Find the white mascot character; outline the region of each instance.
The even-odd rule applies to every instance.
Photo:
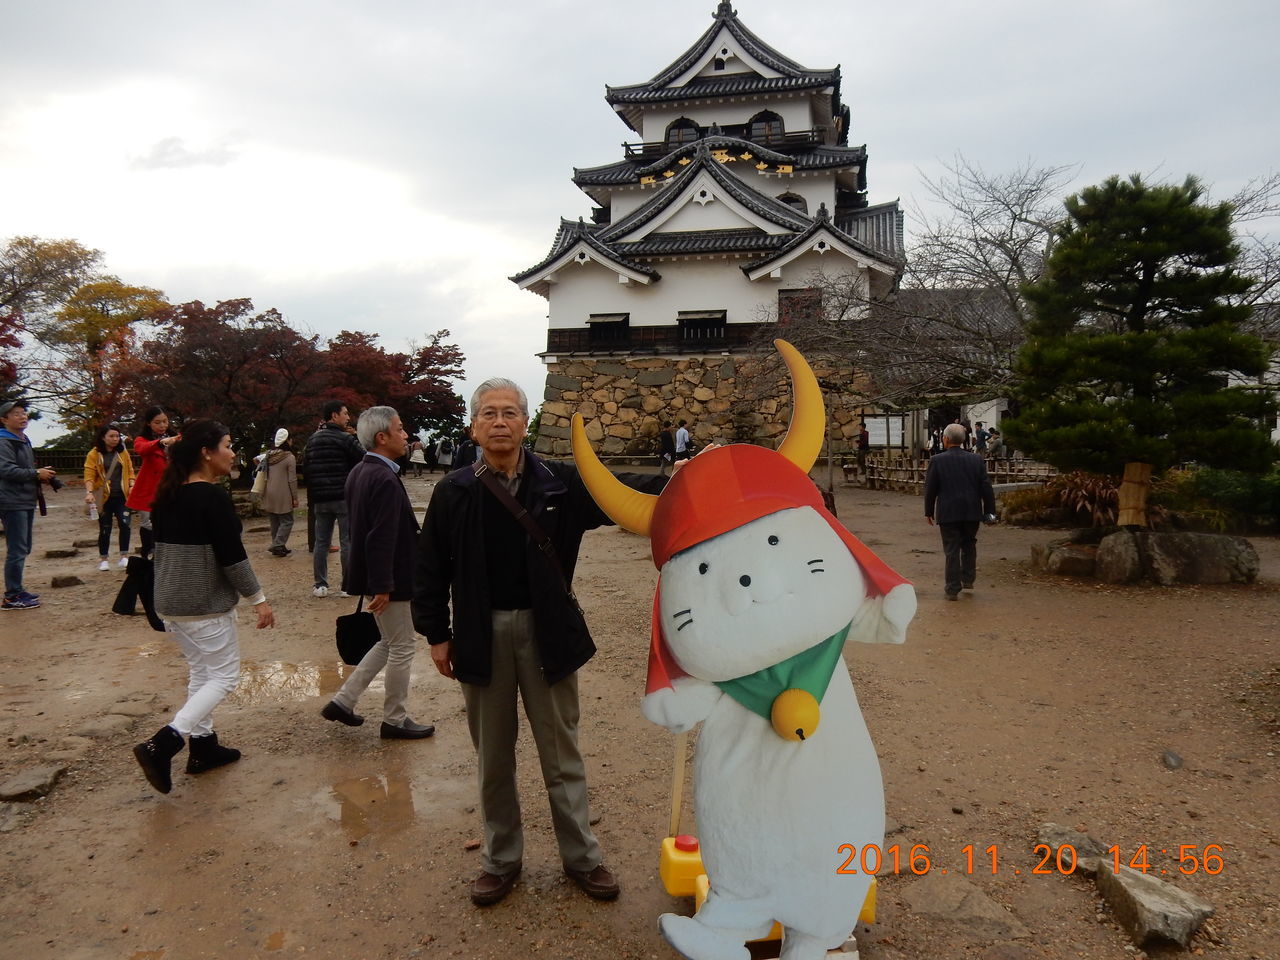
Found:
[[[819,387],[804,359],[788,343],[775,341],[791,373],[796,402],[788,434],[776,452],[744,444],[708,449],[679,470],[658,498],[626,488],[608,473],[591,452],[580,418],[574,418],[574,452],[584,480],[601,507],[621,526],[649,536],[659,576],[644,716],[677,734],[702,723],[695,765],[695,813],[710,893],[694,917],[664,913],[659,924],[666,939],[689,960],[746,960],[745,941],[765,936],[776,920],[783,926],[782,960],[817,960],[849,938],[873,877],[862,872],[836,872],[848,855],[840,847],[883,843],[884,801],[879,765],[841,652],[845,641],[902,642],[916,607],[915,591],[825,510],[819,491],[807,475],[821,447],[825,419]]]

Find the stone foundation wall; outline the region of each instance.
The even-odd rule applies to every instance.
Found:
[[[791,411],[791,387],[784,368],[774,364],[781,376],[762,375],[761,361],[744,355],[671,358],[573,358],[548,365],[537,452],[558,456],[570,455],[570,416],[582,413],[588,437],[602,456],[656,456],[661,422],[686,420],[692,437],[700,446],[712,442],[752,441],[774,448],[786,431]],[[873,414],[875,408],[862,406],[854,397],[824,391],[829,423],[834,419],[837,454],[853,451],[862,412]],[[823,383],[855,383],[853,368],[811,361],[815,373]]]

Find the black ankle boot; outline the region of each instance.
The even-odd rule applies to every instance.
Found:
[[[149,783],[158,791],[167,795],[171,789],[171,760],[182,748],[184,744],[183,737],[171,726],[166,725],[148,740],[134,747],[133,753]]]
[[[242,756],[239,750],[219,745],[216,732],[205,736],[192,736],[189,743],[190,749],[186,770],[187,774],[199,774],[236,761]]]

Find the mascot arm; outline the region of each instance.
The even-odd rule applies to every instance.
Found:
[[[890,590],[887,594],[866,598],[855,616],[848,639],[870,643],[901,643],[905,641],[906,628],[916,612],[917,602],[913,587],[908,583],[901,583]]]
[[[642,700],[642,712],[648,720],[675,733],[686,732],[708,717],[723,693],[715,684],[690,677],[679,677],[674,680],[671,687],[664,687],[647,694]]]

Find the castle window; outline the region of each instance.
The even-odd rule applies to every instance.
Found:
[[[666,142],[668,146],[673,148],[685,144],[695,142],[701,137],[701,132],[697,124],[689,118],[683,117],[673,121],[666,129]]]
[[[777,315],[779,325],[784,326],[794,324],[809,323],[820,319],[821,311],[821,291],[815,288],[804,288],[800,289],[787,289],[779,290]]]
[[[725,68],[725,60],[722,58],[715,58],[713,61],[713,70],[718,71],[723,71]]]
[[[762,111],[751,118],[749,122],[749,139],[756,142],[765,143],[783,138],[784,133],[784,127],[782,119],[779,115],[771,111]]]
[[[721,342],[725,340],[727,331],[727,312],[723,310],[696,310],[692,311],[679,311],[677,315],[681,341],[705,342],[710,341]]]
[[[588,317],[589,343],[592,347],[624,343],[629,339],[629,313],[611,313],[609,314],[592,314]]]
[[[779,201],[796,210],[802,213],[808,214],[808,208],[807,201],[801,196],[792,192],[788,192],[776,197]]]

